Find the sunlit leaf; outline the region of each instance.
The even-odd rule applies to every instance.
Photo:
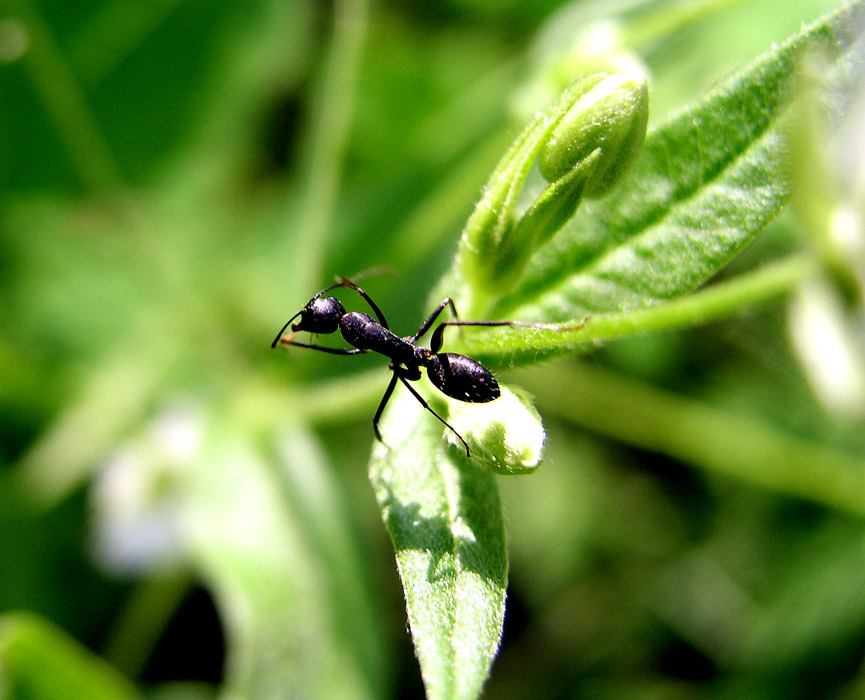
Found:
[[[577,342],[604,336],[591,333],[592,320],[610,312],[627,314],[684,295],[707,281],[741,251],[783,207],[790,193],[784,166],[785,145],[781,126],[791,101],[797,66],[807,51],[825,51],[835,69],[841,71],[856,57],[851,55],[857,30],[865,18],[862,3],[852,3],[816,22],[741,70],[649,133],[639,162],[611,197],[585,205],[554,239],[535,254],[516,290],[497,301],[489,312],[489,317],[578,324],[590,317],[588,328],[581,334],[536,333],[534,343],[516,339],[510,348],[529,356],[554,347],[575,347]],[[495,347],[504,354],[509,346],[507,333],[496,333]],[[472,349],[483,348],[483,339],[471,344]]]
[[[399,390],[392,400],[381,427],[385,444],[376,445],[370,465],[370,475],[387,529],[393,539],[397,562],[406,595],[409,623],[429,700],[477,698],[489,671],[501,636],[507,580],[507,553],[499,493],[493,473],[466,463],[462,445],[449,445],[443,438],[442,425],[426,412],[408,392]]]

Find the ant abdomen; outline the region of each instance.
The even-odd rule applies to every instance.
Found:
[[[446,395],[457,400],[470,403],[485,403],[498,399],[501,393],[496,379],[482,364],[466,356],[452,353],[441,353],[431,357],[427,366],[427,375],[434,386]]]

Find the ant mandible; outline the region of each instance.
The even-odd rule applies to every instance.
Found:
[[[432,332],[429,349],[415,344],[428,331],[446,307],[450,306],[453,316],[458,319],[453,301],[446,297],[412,336],[400,337],[391,331],[382,311],[364,290],[346,277],[319,292],[282,327],[272,343],[272,349],[279,344],[302,347],[338,355],[352,355],[374,352],[388,357],[393,374],[373,418],[373,427],[377,439],[383,442],[378,424],[397,382],[401,381],[423,407],[455,434],[464,445],[467,457],[471,456],[469,446],[463,437],[433,409],[409,382],[421,379],[421,367],[426,368],[428,377],[434,386],[447,396],[467,403],[488,403],[500,397],[501,393],[497,380],[481,363],[467,356],[453,353],[441,353],[444,329],[451,326],[472,326],[493,327],[514,326],[563,331],[561,327],[515,321],[443,321]],[[378,320],[363,312],[347,312],[337,297],[322,295],[339,287],[347,287],[357,292],[370,306]],[[352,349],[342,349],[304,343],[293,339],[293,332],[304,331],[314,334],[331,334],[338,330]],[[284,336],[284,332],[298,315],[301,322],[291,325],[292,333]]]

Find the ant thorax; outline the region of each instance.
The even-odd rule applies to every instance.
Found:
[[[344,339],[351,345],[357,348],[386,355],[399,364],[409,364],[414,362],[414,346],[387,329],[369,315],[361,312],[348,312],[340,320],[340,330]]]
[[[435,354],[428,348],[421,346],[412,345],[414,353],[414,363],[424,367],[428,366],[431,359]],[[402,339],[408,343],[412,340],[410,336]]]

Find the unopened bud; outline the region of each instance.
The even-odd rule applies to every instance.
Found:
[[[502,475],[526,474],[536,470],[542,460],[545,435],[541,420],[529,397],[522,392],[517,393],[501,385],[502,394],[498,399],[486,404],[474,404],[450,402],[449,421],[457,432],[463,436],[471,450],[470,462],[474,465]],[[458,438],[448,431],[448,440],[462,452],[463,447]]]
[[[553,130],[540,154],[539,165],[542,175],[550,182],[555,182],[566,175],[594,152],[599,151],[599,158],[583,193],[587,197],[600,197],[611,189],[635,161],[644,141],[648,117],[648,86],[644,75],[634,72],[593,74],[582,79],[571,89],[581,94]]]

